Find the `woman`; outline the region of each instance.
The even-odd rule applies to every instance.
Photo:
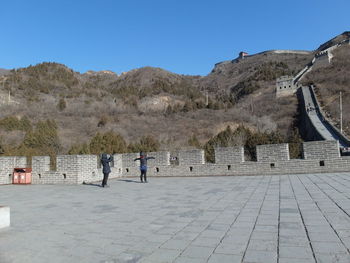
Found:
[[[140,162],[140,173],[141,171],[140,177],[141,183],[143,182],[147,183],[147,175],[146,177],[147,171],[147,160],[152,159],[156,159],[153,157],[147,157],[147,154],[142,152],[140,152],[140,157],[133,160],[135,161],[139,160]]]
[[[111,154],[108,158],[108,155],[105,153],[103,153],[101,159],[101,163],[103,167],[103,169],[102,169],[104,177],[103,178],[102,185],[100,186],[104,187],[108,187],[107,182],[109,174],[111,171],[109,163],[113,161],[113,157]]]

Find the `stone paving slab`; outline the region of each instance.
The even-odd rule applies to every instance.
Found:
[[[210,177],[192,178],[151,178],[148,184],[138,183],[136,179],[126,180],[109,180],[110,188],[102,188],[95,185],[8,185],[0,186],[0,204],[11,207],[11,227],[0,229],[0,263],[78,262],[105,263],[147,262],[156,263],[172,262],[176,263],[217,262],[244,262],[248,263],[285,262],[350,262],[350,173],[327,174],[264,176]]]

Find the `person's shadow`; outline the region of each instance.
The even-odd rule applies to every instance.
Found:
[[[102,185],[101,184],[93,183],[89,183],[83,182],[83,185],[92,186],[98,187],[102,187]]]
[[[117,181],[121,181],[131,183],[142,183],[140,181],[128,179],[120,179]]]

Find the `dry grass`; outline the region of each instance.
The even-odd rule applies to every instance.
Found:
[[[88,74],[80,75],[69,70],[60,65],[54,65],[52,71],[59,70],[60,74],[67,74],[72,77],[73,86],[63,85],[56,81],[50,82],[51,92],[42,92],[32,85],[32,100],[27,100],[20,89],[25,84],[12,87],[15,100],[21,104],[7,107],[1,107],[0,118],[11,115],[26,116],[34,123],[44,119],[54,119],[58,125],[58,132],[62,146],[62,153],[66,153],[72,144],[87,142],[98,132],[114,131],[121,134],[129,144],[138,140],[142,135],[152,135],[161,142],[161,149],[175,150],[187,146],[188,140],[194,133],[202,144],[221,131],[225,129],[228,125],[234,128],[241,123],[253,130],[262,132],[279,130],[282,135],[287,135],[296,114],[297,102],[295,98],[275,99],[275,82],[270,80],[258,81],[259,89],[248,95],[244,96],[231,108],[215,110],[205,108],[193,111],[164,114],[166,103],[170,105],[182,105],[189,100],[204,99],[207,90],[213,101],[216,95],[221,94],[225,97],[234,85],[255,74],[259,69],[260,64],[285,62],[291,72],[295,72],[302,68],[311,59],[309,55],[281,54],[269,53],[249,57],[241,61],[219,66],[212,73],[205,77],[189,76],[180,76],[160,69],[148,68],[137,69],[119,77],[112,74]],[[151,102],[157,98],[167,97],[166,102],[162,101],[161,107],[150,108]],[[66,103],[66,109],[59,111],[57,105],[63,96]],[[29,73],[36,70],[32,68],[22,76],[22,80],[26,81],[30,79]],[[138,96],[148,90],[152,96],[138,100]],[[136,100],[133,107],[132,99]],[[37,81],[37,71],[34,75]],[[6,142],[11,140],[7,137]],[[5,89],[0,91],[6,93]]]

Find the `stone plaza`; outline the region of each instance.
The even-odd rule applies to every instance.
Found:
[[[0,263],[83,262],[141,262],[158,263],[162,262],[189,263],[204,262],[233,263],[238,262],[263,263],[350,262],[350,173],[325,173],[319,174],[195,177],[172,177],[150,178],[150,183],[140,184],[137,177],[113,179],[109,181],[110,188],[101,188],[98,184],[68,185],[0,185],[0,202],[11,207],[11,226],[0,230]]]

